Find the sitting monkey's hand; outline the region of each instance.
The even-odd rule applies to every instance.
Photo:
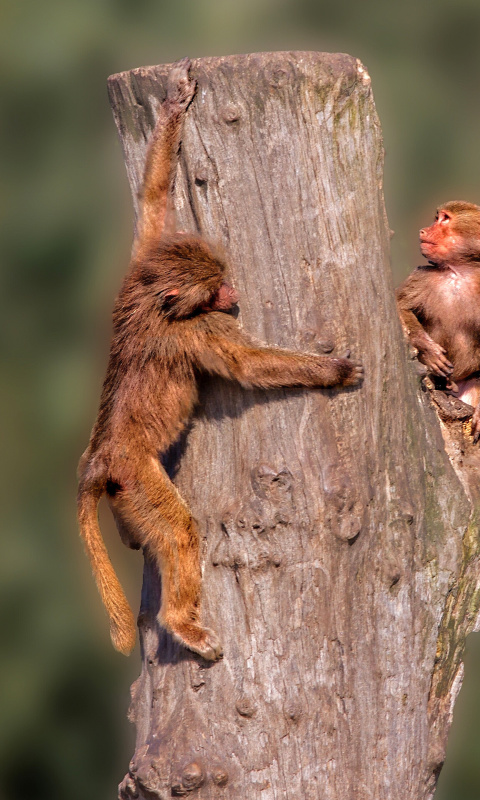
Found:
[[[191,59],[185,58],[174,64],[169,74],[167,84],[167,98],[170,102],[179,106],[183,109],[187,108],[194,96],[196,87],[196,81],[189,78],[189,72],[191,65]]]
[[[418,359],[426,366],[429,371],[435,375],[448,378],[453,373],[453,365],[446,356],[446,350],[431,339],[422,343],[420,347],[416,344],[415,345],[419,351]]]

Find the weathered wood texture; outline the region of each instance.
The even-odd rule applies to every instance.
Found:
[[[397,320],[389,264],[388,228],[382,196],[383,147],[368,74],[358,61],[346,55],[289,52],[194,60],[197,94],[188,112],[175,192],[180,228],[196,230],[224,246],[240,296],[240,323],[258,338],[277,345],[341,354],[348,348],[365,363],[365,385],[348,391],[246,391],[222,381],[205,381],[197,418],[172,467],[176,482],[200,524],[204,570],[204,621],[220,633],[226,656],[212,667],[177,646],[154,622],[159,600],[158,577],[147,563],[140,621],[143,667],[134,689],[131,716],[138,730],[136,751],[120,796],[165,799],[190,792],[199,799],[260,800],[398,800],[431,798],[443,759],[453,703],[461,683],[464,635],[476,626],[478,611],[478,543],[472,503],[446,454],[440,426],[427,393],[422,393]],[[122,141],[135,202],[158,101],[163,101],[168,65],[134,70],[109,79],[110,95]]]

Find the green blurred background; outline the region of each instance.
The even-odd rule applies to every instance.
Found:
[[[134,730],[126,721],[129,686],[139,671],[138,652],[128,661],[113,653],[89,569],[77,536],[74,514],[75,468],[94,418],[108,348],[109,318],[113,297],[125,268],[131,241],[132,213],[124,167],[106,95],[107,75],[141,65],[170,62],[188,54],[192,57],[280,49],[309,49],[347,52],[362,59],[370,72],[386,145],[385,196],[391,226],[395,231],[392,257],[396,283],[418,262],[417,229],[431,220],[436,204],[454,198],[480,202],[478,149],[480,134],[480,0],[182,0],[1,0],[0,5],[2,228],[1,314],[2,370],[0,413],[4,422],[3,469],[1,477],[4,545],[0,571],[2,621],[0,795],[5,800],[103,800],[114,797],[133,750]],[[458,702],[448,756],[437,796],[444,800],[479,800],[480,788],[480,643],[474,635],[468,641],[465,684]],[[130,552],[126,561],[107,515],[103,514],[109,547],[136,608],[141,578],[141,557]]]

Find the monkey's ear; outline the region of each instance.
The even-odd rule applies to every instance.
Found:
[[[176,288],[177,289],[172,289],[167,292],[163,295],[163,300],[164,304],[169,305],[179,294],[180,289]]]
[[[171,313],[174,302],[181,291],[177,288],[173,288],[159,294],[159,305],[162,310],[167,314]]]

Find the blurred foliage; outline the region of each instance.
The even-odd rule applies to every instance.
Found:
[[[416,229],[431,219],[436,204],[455,197],[479,202],[480,163],[477,157],[480,116],[478,97],[480,69],[480,5],[477,0],[362,0],[122,0],[0,0],[0,82],[3,118],[0,124],[2,248],[0,335],[2,362],[0,405],[4,436],[1,482],[4,544],[0,564],[0,594],[3,626],[1,667],[0,794],[5,800],[98,800],[113,796],[133,750],[133,731],[125,720],[129,686],[138,672],[138,653],[128,662],[114,654],[77,534],[74,516],[75,466],[95,415],[108,344],[108,322],[112,298],[122,276],[130,247],[131,211],[126,179],[106,95],[106,78],[111,73],[151,63],[167,63],[187,54],[193,57],[279,49],[307,49],[349,52],[364,61],[371,75],[387,151],[385,192],[393,238],[393,265],[397,282],[418,261]],[[466,665],[467,681],[460,698],[449,755],[438,795],[443,800],[477,800],[480,795],[480,696],[473,676],[480,674],[480,644],[473,637]],[[115,534],[108,543],[135,608],[138,604],[141,561],[129,552],[126,564]]]

